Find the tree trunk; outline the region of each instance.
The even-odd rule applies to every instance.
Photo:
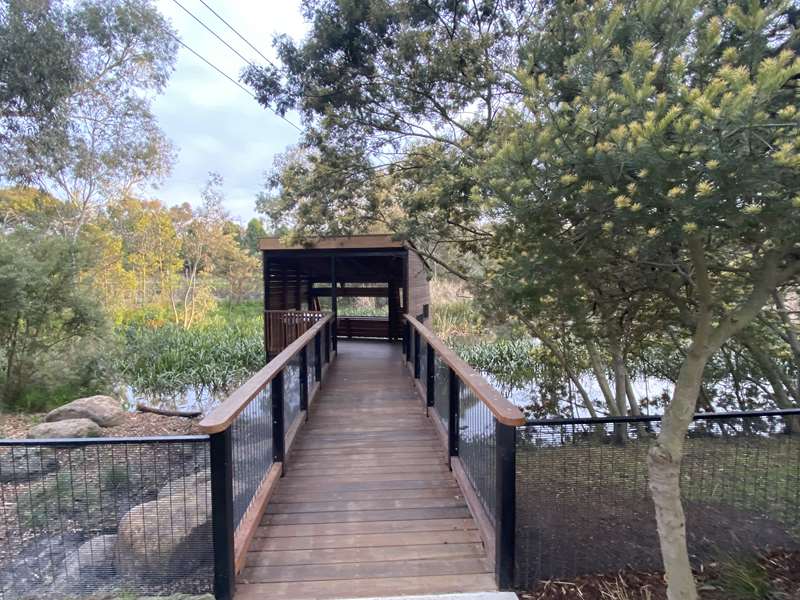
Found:
[[[703,372],[708,360],[708,354],[700,349],[707,343],[696,336],[680,370],[673,396],[663,418],[661,431],[648,454],[649,485],[654,503],[660,546],[668,584],[667,600],[697,600],[698,596],[688,556],[685,522],[685,515],[680,496],[680,472],[686,433],[692,420],[702,380]]]
[[[616,406],[616,402],[605,374],[603,365],[596,347],[593,341],[586,341],[586,346],[590,359],[593,372],[609,409],[609,413],[613,416],[620,416]]]

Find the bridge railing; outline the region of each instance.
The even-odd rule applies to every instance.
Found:
[[[481,376],[462,361],[431,331],[410,316],[405,323],[403,353],[426,407],[448,451],[448,459],[490,553],[494,549],[495,573],[499,587],[531,589],[537,581],[567,579],[582,575],[631,568],[653,572],[661,567],[654,512],[647,482],[647,453],[660,427],[661,416],[528,420]],[[763,552],[765,548],[793,548],[800,543],[800,513],[795,509],[800,495],[800,408],[757,412],[697,413],[687,435],[681,477],[682,498],[688,519],[689,547],[696,564],[743,552]]]
[[[516,428],[526,423],[521,410],[505,398],[477,372],[445,345],[438,336],[413,317],[405,316],[403,351],[421,396],[447,450],[448,460],[479,526],[484,543],[494,558],[496,578],[501,589],[512,585],[515,539],[516,479]]]
[[[277,481],[286,469],[286,457],[326,374],[327,368],[336,355],[332,348],[332,314],[321,313],[316,321],[201,421],[200,429],[210,436],[211,498],[213,515],[214,583],[216,600],[228,600],[233,597],[236,573],[242,568],[249,544],[258,526]]]

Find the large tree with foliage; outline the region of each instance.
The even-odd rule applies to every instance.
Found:
[[[167,23],[148,0],[83,1],[65,6],[34,2],[12,2],[2,11],[9,35],[8,49],[14,51],[0,75],[4,81],[1,87],[10,99],[0,98],[3,110],[2,133],[4,155],[0,174],[8,179],[37,186],[62,201],[58,227],[61,233],[74,240],[89,217],[110,200],[122,198],[142,184],[162,177],[170,167],[173,152],[150,111],[151,98],[164,88],[173,66],[177,47]],[[33,36],[47,51],[24,51]]]

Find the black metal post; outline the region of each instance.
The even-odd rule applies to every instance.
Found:
[[[309,399],[308,370],[308,354],[307,350],[308,346],[307,345],[302,348],[300,355],[300,370],[299,374],[300,382],[300,410],[306,412],[306,421],[308,418],[308,403]]]
[[[420,373],[420,353],[421,337],[419,332],[414,328],[414,377],[419,379]]]
[[[285,446],[284,423],[284,370],[282,369],[273,379],[271,383],[272,412],[273,424],[273,462],[278,462],[282,463],[282,473],[285,472]]]
[[[331,343],[331,330],[330,321],[324,326],[325,332],[325,362],[327,365],[330,361]]]
[[[505,425],[495,419],[495,428],[496,446],[495,450],[496,472],[496,496],[495,575],[499,589],[510,589],[514,582],[516,495],[516,427]]]
[[[269,260],[266,253],[262,251],[262,271],[264,294],[263,309],[263,328],[264,340],[265,364],[269,362],[270,358],[269,353],[269,339],[270,335],[269,326],[268,312],[270,309],[270,300],[269,295],[270,291],[269,280],[269,271],[270,267]]]
[[[231,428],[210,435],[211,504],[212,508],[212,531],[214,562],[214,595],[217,600],[232,600],[235,589],[235,563],[233,509],[233,469]]]
[[[320,383],[322,374],[322,333],[318,331],[314,338],[315,350],[315,380]]]
[[[448,463],[451,463],[450,458],[459,455],[459,391],[460,381],[455,371],[449,367],[449,376],[448,395],[449,399],[448,436],[448,448],[449,454]]]
[[[409,357],[410,342],[409,339],[409,331],[410,325],[407,321],[403,321],[403,334],[402,341],[403,355],[405,356],[405,360],[408,361]]]
[[[429,344],[427,348],[426,383],[426,403],[428,407],[433,407],[435,404],[435,350]]]
[[[335,256],[331,256],[331,279],[332,283],[331,296],[331,302],[333,317],[331,328],[332,330],[330,337],[332,338],[332,348],[334,352],[338,349],[337,337],[338,335],[338,314],[336,270],[336,260]]]

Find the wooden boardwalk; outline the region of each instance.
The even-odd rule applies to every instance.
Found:
[[[339,342],[339,353],[310,412],[309,422],[301,429],[288,458],[286,475],[279,483],[251,545],[237,585],[236,600],[318,599],[497,590],[479,530],[446,463],[442,444],[415,391],[413,381],[403,365],[399,345],[382,342]]]

